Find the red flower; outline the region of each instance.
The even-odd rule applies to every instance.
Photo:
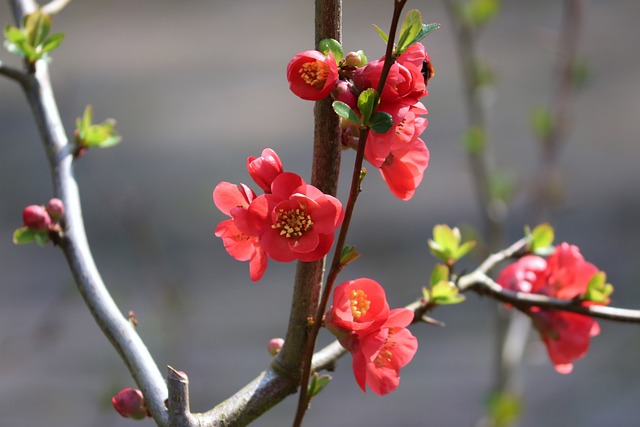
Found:
[[[569,299],[577,297],[586,291],[590,280],[598,270],[594,265],[584,260],[577,247],[563,242],[556,247],[554,252],[546,259],[532,255],[523,257],[503,270],[496,281],[503,287],[517,291],[541,294],[556,298]],[[559,373],[570,373],[573,367],[572,361],[584,356],[588,349],[591,336],[599,334],[599,324],[589,316],[567,312],[546,310],[533,307],[527,311],[546,346],[550,359]]]
[[[426,87],[422,73],[421,74],[423,62],[429,58],[422,44],[417,42],[399,56],[396,61],[391,67],[381,96],[381,102],[390,103],[402,102],[407,105],[412,105],[416,103],[420,97],[427,95]],[[382,59],[370,62],[365,66],[356,70],[354,77],[354,81],[360,90],[364,90],[370,88],[377,88],[381,75],[384,63],[384,57]]]
[[[392,193],[401,200],[406,201],[412,198],[416,189],[421,182],[425,171],[428,165],[430,156],[428,148],[420,138],[416,138],[415,140],[409,143],[392,147],[391,151],[385,161],[380,168],[382,176]]]
[[[131,388],[125,388],[116,394],[112,399],[112,403],[117,412],[122,416],[126,418],[130,418],[140,420],[151,416],[146,406],[142,392],[139,390]]]
[[[334,289],[333,304],[328,311],[325,319],[326,327],[335,335],[339,337],[343,346],[351,350],[351,332],[365,333],[372,330],[377,330],[387,319],[389,315],[389,308],[383,287],[376,281],[366,278],[362,278],[342,283]]]
[[[277,261],[286,262],[295,260],[312,261],[320,259],[329,252],[334,240],[334,232],[342,223],[344,212],[341,204],[336,198],[325,194],[311,185],[307,185],[301,177],[294,173],[283,172],[274,179],[271,186],[272,193],[262,195],[253,200],[246,211],[237,210],[232,213],[238,226],[245,234],[259,236],[260,244],[269,257]]]
[[[283,167],[279,157],[272,149],[267,148],[262,151],[261,157],[256,158],[252,156],[247,159],[247,170],[255,182],[267,193],[271,192],[271,184],[275,177],[283,172]]]
[[[260,244],[257,235],[246,234],[239,229],[234,219],[223,221],[216,227],[215,236],[222,238],[224,246],[228,253],[238,261],[250,261],[250,276],[253,281],[258,281],[263,275],[266,270],[268,261],[265,253]],[[256,197],[252,190],[243,184],[236,185],[226,182],[222,182],[213,190],[213,197],[215,205],[224,213],[229,216],[233,216],[234,211],[237,214],[247,209],[250,203]]]
[[[376,332],[366,335],[357,334],[357,347],[352,351],[353,357],[353,368],[356,381],[363,391],[366,391],[365,384],[375,393],[379,395],[384,395],[394,390],[398,387],[400,379],[400,369],[405,366],[411,361],[417,350],[418,344],[417,340],[406,327],[412,322],[414,315],[413,311],[403,308],[391,310],[388,320]]]
[[[338,79],[338,68],[333,54],[329,52],[327,57],[319,51],[309,50],[300,53],[294,56],[289,63],[287,67],[287,78],[290,85],[290,89],[294,94],[303,99],[316,101],[326,98],[332,91]]]
[[[332,305],[325,316],[325,322],[327,329],[337,336],[341,344],[352,353],[354,375],[359,386],[366,392],[366,384],[375,394],[384,395],[396,389],[399,383],[399,370],[410,362],[417,350],[417,339],[405,328],[413,321],[414,313],[410,310],[402,308],[389,310],[383,287],[372,279],[362,278],[343,283],[335,288]]]

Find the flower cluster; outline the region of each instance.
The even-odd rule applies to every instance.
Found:
[[[345,213],[340,202],[332,196],[323,193],[314,186],[306,184],[302,178],[294,173],[284,171],[278,155],[267,147],[259,158],[249,157],[247,164],[248,172],[264,193],[258,197],[247,185],[224,182],[217,185],[213,192],[213,199],[217,208],[231,218],[220,223],[215,230],[215,236],[222,238],[226,251],[237,260],[250,262],[250,276],[253,281],[259,280],[266,270],[268,258],[282,262],[289,262],[294,260],[309,261],[319,260],[328,253],[333,244],[335,231],[341,224]]]
[[[503,287],[520,292],[535,293],[562,299],[583,298],[589,283],[599,269],[583,259],[578,247],[564,242],[556,247],[554,252],[546,259],[535,255],[529,255],[506,267],[500,274],[496,281]],[[584,356],[588,350],[591,337],[597,335],[600,330],[598,323],[590,316],[569,312],[548,310],[533,307],[525,311],[531,318],[545,345],[550,358],[556,370],[560,373],[570,373],[573,368],[573,361]],[[596,304],[591,301],[583,301],[583,304]]]
[[[325,316],[325,325],[352,354],[354,375],[359,386],[366,392],[366,384],[375,394],[384,395],[396,389],[400,383],[399,370],[410,362],[417,350],[418,345],[417,340],[406,327],[412,322],[414,315],[412,311],[404,308],[390,310],[382,286],[375,281],[367,278],[362,278],[342,283],[334,289],[333,303]]]
[[[429,151],[420,136],[427,126],[427,119],[422,116],[428,113],[420,98],[428,95],[426,85],[433,72],[429,57],[423,45],[418,42],[410,46],[396,58],[388,74],[376,111],[388,113],[392,120],[391,128],[378,134],[372,126],[365,148],[365,157],[374,167],[378,168],[392,193],[402,200],[410,200],[422,179],[429,162]],[[384,65],[384,58],[366,63],[365,55],[354,52],[349,53],[337,63],[331,51],[325,55],[318,51],[305,51],[294,56],[287,66],[287,76],[292,92],[304,100],[321,100],[332,94],[334,99],[348,105],[358,118],[362,119],[358,98],[360,94],[368,89],[377,89]],[[359,124],[343,120],[344,133],[343,142],[346,146],[357,147],[360,128]]]
[[[28,243],[34,241],[41,245],[46,244],[49,240],[54,239],[54,243],[57,243],[62,231],[62,221],[64,213],[64,204],[60,199],[54,198],[48,201],[47,206],[37,205],[32,205],[25,207],[22,213],[23,227],[19,228],[14,231],[13,240],[16,244]]]

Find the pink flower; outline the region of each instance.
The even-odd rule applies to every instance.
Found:
[[[422,140],[418,138],[413,141],[404,145],[394,146],[387,158],[380,168],[382,176],[392,193],[401,200],[406,201],[412,198],[417,188],[421,182],[425,171],[428,165],[430,156],[428,149]]]
[[[290,85],[290,89],[294,94],[303,99],[316,101],[326,98],[332,91],[338,79],[338,68],[333,54],[329,52],[327,57],[319,51],[309,50],[300,53],[294,56],[289,63],[287,67],[287,78]]]
[[[375,393],[379,395],[384,395],[394,390],[398,387],[400,379],[400,369],[408,364],[416,353],[418,346],[417,340],[406,327],[412,322],[414,315],[413,311],[403,308],[399,308],[391,311],[387,320],[378,331],[367,335],[357,334],[357,347],[352,351],[353,357],[353,368],[356,381],[363,391],[366,391],[365,384]]]
[[[267,148],[262,151],[261,156],[257,158],[252,156],[247,159],[247,170],[255,182],[267,193],[271,193],[271,184],[275,177],[283,172],[283,167],[279,157],[272,149]]]
[[[325,324],[328,330],[338,337],[341,344],[352,353],[354,375],[359,386],[365,391],[367,385],[375,394],[384,395],[394,390],[398,387],[400,369],[410,362],[417,350],[417,339],[405,328],[413,321],[414,313],[410,310],[402,308],[389,310],[384,290],[380,284],[373,280],[365,278],[361,278],[343,283],[335,288],[332,305],[325,316]]]
[[[532,316],[533,324],[538,331],[546,347],[550,358],[557,372],[564,374],[570,373],[573,368],[572,362],[586,355],[590,342],[590,338],[599,334],[600,328],[597,322],[591,317],[575,313],[558,311],[552,312],[542,310]]]
[[[590,279],[599,271],[594,265],[584,260],[577,247],[563,242],[556,247],[554,252],[546,259],[532,255],[523,257],[503,270],[496,281],[503,287],[517,291],[542,294],[551,297],[565,299],[572,299],[586,292]],[[556,370],[560,373],[570,373],[573,367],[572,361],[584,356],[588,350],[590,338],[599,333],[599,324],[589,316],[568,312],[547,310],[533,307],[526,312],[532,319],[534,327],[538,330]]]
[[[416,103],[420,97],[427,95],[426,87],[422,73],[423,60],[429,60],[424,47],[421,43],[416,43],[399,56],[396,61],[391,67],[381,97],[381,102],[390,103],[402,102],[407,105],[412,105]],[[361,90],[372,88],[376,89],[380,80],[384,63],[384,57],[379,60],[373,61],[355,71],[354,78],[357,87]]]
[[[50,199],[45,208],[47,212],[53,221],[59,221],[64,214],[64,203],[60,199],[56,198]]]
[[[268,260],[264,251],[260,245],[257,235],[246,234],[239,229],[234,219],[222,221],[215,230],[215,236],[222,238],[224,246],[228,253],[238,261],[250,261],[250,276],[253,281],[258,281],[263,275],[267,267]],[[213,199],[216,206],[226,215],[231,216],[233,212],[243,211],[247,209],[250,203],[256,197],[252,190],[243,184],[236,185],[226,182],[222,182],[213,190]]]
[[[334,240],[334,232],[342,223],[344,212],[341,204],[336,198],[325,194],[311,185],[307,185],[301,177],[293,173],[285,172],[278,175],[271,184],[271,194],[261,195],[251,202],[248,209],[237,209],[231,212],[237,226],[245,234],[258,236],[262,247],[269,257],[277,261],[286,262],[295,260],[312,261],[320,259],[329,252]]]
[[[350,342],[351,332],[360,332],[364,333],[371,330],[377,330],[389,317],[389,308],[383,287],[377,282],[366,277],[342,283],[334,289],[333,303],[326,315],[325,322],[328,330],[341,338],[341,343],[345,348],[350,349]]]
[[[139,390],[131,388],[125,388],[116,394],[112,399],[112,403],[117,412],[122,416],[126,418],[130,418],[140,420],[151,416],[146,406],[142,392]]]
[[[31,205],[24,208],[22,216],[24,226],[32,230],[38,231],[45,230],[49,228],[52,222],[51,218],[44,206],[36,205]]]

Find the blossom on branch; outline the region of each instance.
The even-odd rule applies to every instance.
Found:
[[[242,261],[250,261],[250,276],[253,281],[259,280],[265,272],[269,258],[282,262],[289,262],[294,260],[313,261],[320,259],[328,253],[333,244],[335,230],[341,225],[344,215],[342,204],[334,197],[323,193],[314,186],[306,184],[304,180],[295,173],[283,172],[282,164],[277,154],[272,149],[265,149],[259,158],[249,157],[247,161],[247,169],[254,180],[266,193],[258,196],[244,184],[235,185],[224,181],[217,185],[213,192],[214,203],[218,209],[231,218],[220,223],[215,230],[215,235],[223,239],[223,243],[228,253],[236,259]]]
[[[515,291],[542,294],[550,297],[570,300],[582,297],[587,290],[590,281],[599,270],[592,264],[584,260],[577,246],[562,243],[556,247],[554,252],[546,259],[535,255],[528,255],[505,267],[496,280],[501,286]],[[573,361],[584,356],[588,350],[591,337],[597,335],[600,329],[598,323],[591,317],[575,313],[531,307],[523,311],[531,317],[534,326],[541,336],[554,367],[560,373],[570,373],[573,367]],[[583,304],[597,304],[592,301],[584,301]]]
[[[400,377],[399,370],[410,362],[417,350],[418,345],[417,340],[406,327],[412,322],[414,315],[413,311],[403,308],[389,310],[384,290],[380,284],[373,280],[365,278],[361,278],[343,283],[335,288],[332,305],[325,316],[325,324],[328,330],[338,337],[340,343],[351,352],[353,359],[352,365],[356,381],[364,392],[367,385],[375,394],[384,395],[398,388]]]
[[[330,51],[326,57],[321,51],[309,50],[297,54],[292,58],[287,67],[287,78],[290,85],[290,89],[294,94],[303,99],[316,101],[326,98],[332,91],[338,79],[338,69],[335,58]]]

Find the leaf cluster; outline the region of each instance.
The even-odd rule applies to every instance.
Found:
[[[48,59],[48,53],[57,48],[61,43],[64,37],[63,33],[49,35],[51,24],[50,16],[39,11],[33,13],[25,16],[21,27],[16,27],[9,25],[5,26],[4,33],[5,39],[4,46],[10,52],[26,59],[29,63],[33,64],[40,59]]]

